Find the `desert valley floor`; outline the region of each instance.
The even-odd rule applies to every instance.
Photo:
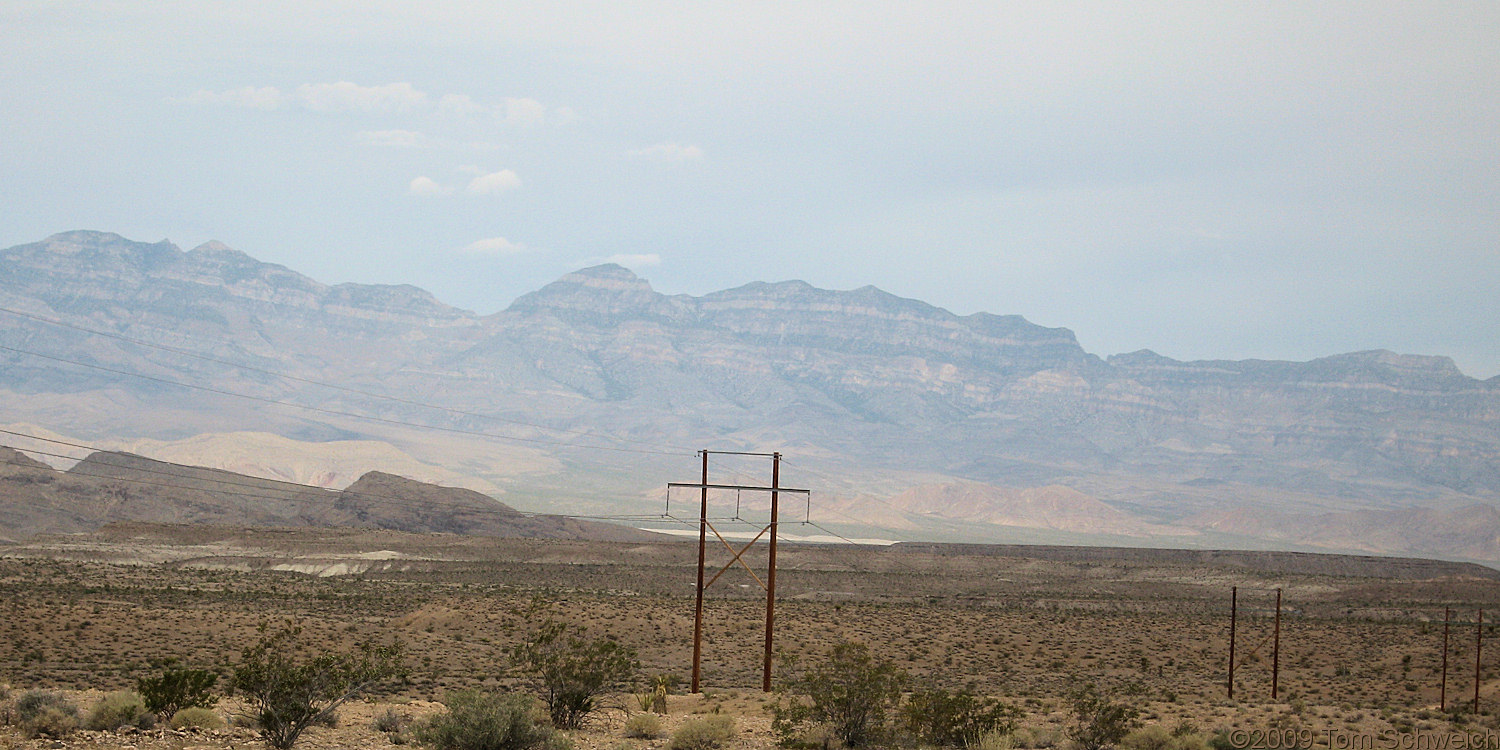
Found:
[[[1140,706],[1148,723],[1191,723],[1205,731],[1291,727],[1321,732],[1443,733],[1493,728],[1500,684],[1500,643],[1481,657],[1481,715],[1438,712],[1444,608],[1453,608],[1447,698],[1466,712],[1474,693],[1475,609],[1500,610],[1500,572],[1461,563],[1289,553],[1185,552],[1054,547],[1023,548],[910,544],[883,548],[783,544],[779,564],[776,646],[782,671],[818,656],[839,639],[858,640],[911,673],[916,683],[971,688],[1021,707],[1029,746],[1056,742],[1066,716],[1063,697],[1072,684],[1093,681]],[[284,530],[118,524],[92,534],[43,537],[0,548],[0,680],[16,689],[45,688],[95,692],[128,688],[141,673],[166,659],[223,671],[265,622],[293,618],[330,650],[364,639],[404,641],[411,675],[343,711],[339,728],[313,730],[307,747],[377,746],[390,740],[370,727],[370,717],[387,703],[413,715],[427,714],[446,691],[475,686],[506,690],[515,684],[506,649],[543,617],[573,622],[638,649],[643,673],[686,676],[690,668],[696,545],[690,542],[587,542],[485,538],[359,530]],[[740,719],[739,747],[771,745],[767,697],[759,690],[764,602],[756,582],[736,568],[708,590],[703,695],[673,695],[667,725],[695,712],[729,711]],[[75,734],[69,747],[240,747],[255,742],[247,729],[208,734]],[[579,747],[615,747],[623,741],[621,710],[576,735]],[[1235,699],[1225,697],[1231,586],[1239,586]],[[1275,592],[1283,595],[1278,700],[1270,699]],[[0,728],[0,746],[53,746]],[[728,559],[722,548],[710,551],[710,573]]]

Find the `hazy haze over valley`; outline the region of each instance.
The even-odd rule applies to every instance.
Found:
[[[1468,378],[1448,358],[1373,351],[1334,355],[1307,362],[1247,361],[1178,362],[1146,351],[1101,358],[1082,349],[1069,329],[1040,327],[1017,315],[959,315],[870,287],[834,292],[795,281],[750,284],[701,296],[667,295],[624,267],[606,264],[574,271],[488,316],[455,308],[414,287],[322,283],[214,242],[188,251],[97,232],[71,232],[0,252],[0,301],[14,313],[0,314],[6,429],[176,461],[341,488],[374,469],[481,490],[523,510],[595,513],[657,513],[665,482],[692,479],[696,447],[787,452],[786,484],[815,489],[814,520],[866,537],[1337,549],[1499,561],[1500,381]],[[86,453],[7,435],[6,445],[82,457]]]

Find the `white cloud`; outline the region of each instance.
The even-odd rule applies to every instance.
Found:
[[[381,130],[379,131],[359,131],[354,137],[362,144],[373,146],[405,148],[419,148],[431,145],[431,141],[423,133],[405,130]]]
[[[468,186],[468,192],[478,194],[491,194],[509,191],[520,187],[522,183],[518,175],[512,170],[506,169],[491,173],[480,174],[472,179]]]
[[[199,90],[186,99],[191,102],[207,104],[231,106],[269,111],[280,108],[286,103],[287,97],[276,87],[260,87],[247,86],[219,92],[205,90]]]
[[[611,263],[633,268],[656,266],[660,265],[662,261],[661,256],[655,253],[647,254],[616,254],[598,259],[598,263]]]
[[[704,156],[703,150],[699,146],[674,142],[665,142],[627,152],[627,156],[632,158],[677,163],[701,160]]]
[[[530,98],[506,98],[503,102],[504,121],[508,124],[523,127],[535,127],[544,124],[546,119],[547,107],[538,101]]]
[[[408,191],[410,195],[427,196],[442,195],[452,192],[452,189],[444,186],[425,176],[418,176],[410,182]]]
[[[493,105],[480,102],[465,94],[446,94],[438,101],[437,109],[440,114],[456,118],[467,119],[488,118],[510,126],[523,127],[535,127],[546,124],[550,109],[544,104],[532,98],[506,98]],[[571,121],[577,117],[570,108],[555,109],[555,117],[560,122]]]
[[[427,105],[427,95],[405,82],[390,83],[378,86],[361,86],[345,80],[334,83],[306,84],[299,86],[296,92],[298,98],[307,109],[320,112],[360,111],[369,112],[404,112]]]
[[[508,256],[530,251],[530,248],[520,243],[513,242],[503,237],[493,237],[476,241],[460,249],[461,253],[480,256]]]

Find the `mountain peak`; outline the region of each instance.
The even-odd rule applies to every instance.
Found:
[[[567,274],[535,292],[520,297],[508,308],[508,312],[527,313],[547,312],[570,322],[609,323],[632,318],[678,318],[685,312],[668,297],[655,291],[647,281],[621,265],[607,263],[581,269]]]
[[[245,254],[217,240],[210,240],[201,244],[189,251],[191,254],[212,255],[231,253],[241,255]]]
[[[571,276],[590,278],[602,278],[632,280],[642,280],[639,276],[629,269],[616,263],[604,263],[579,269],[562,277],[567,278]]]

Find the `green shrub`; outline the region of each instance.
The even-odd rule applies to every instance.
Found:
[[[638,713],[629,717],[625,723],[624,730],[627,737],[651,739],[660,735],[662,730],[662,723],[659,717],[652,713]]]
[[[905,728],[916,738],[927,744],[938,746],[967,747],[977,744],[984,735],[997,733],[1004,735],[1014,731],[1021,711],[992,698],[983,698],[966,691],[951,692],[941,689],[932,689],[913,693],[902,710]]]
[[[633,649],[607,639],[586,640],[582,629],[555,622],[546,622],[527,642],[516,645],[512,650],[513,660],[530,673],[542,693],[553,725],[562,729],[577,729],[590,716],[600,709],[599,697],[629,681],[639,666]]]
[[[670,750],[718,750],[733,741],[736,731],[734,717],[722,714],[712,714],[685,720],[671,736],[668,746]]]
[[[289,624],[273,632],[263,623],[259,642],[242,652],[241,663],[234,668],[233,689],[245,696],[258,722],[261,736],[273,749],[284,750],[291,747],[307,728],[325,719],[339,706],[380,681],[402,674],[402,647],[399,642],[390,646],[361,643],[354,652],[339,654],[326,653],[308,657],[299,657],[297,650],[302,628]]]
[[[1119,743],[1120,750],[1173,750],[1176,739],[1168,729],[1161,725],[1150,725],[1134,731],[1125,736]]]
[[[121,691],[107,694],[92,709],[85,724],[88,729],[98,731],[112,731],[127,727],[149,728],[155,724],[155,715],[147,709],[140,695],[130,691]]]
[[[16,719],[23,736],[30,738],[47,737],[60,739],[78,728],[78,709],[73,703],[58,693],[38,690],[33,690],[25,693],[17,699],[15,706]]]
[[[222,717],[212,709],[201,707],[188,707],[180,710],[173,715],[169,725],[173,730],[197,729],[202,730],[219,729],[224,727],[225,723]]]
[[[773,727],[785,742],[793,741],[802,725],[810,721],[828,724],[838,738],[851,747],[861,747],[879,740],[889,732],[887,713],[897,708],[908,676],[889,661],[875,659],[864,644],[843,642],[834,646],[826,660],[793,679],[788,686],[789,691],[806,697],[806,702],[794,697],[786,704],[778,702],[773,708]]]
[[[532,716],[533,703],[529,697],[521,695],[497,695],[474,690],[467,690],[451,694],[446,698],[447,710],[415,726],[415,735],[418,740],[439,750],[526,750],[534,748],[550,749],[566,746],[566,739],[549,726],[537,723]]]
[[[211,692],[218,679],[218,675],[206,670],[194,669],[176,669],[169,664],[160,675],[137,679],[137,689],[147,709],[164,719],[169,719],[179,710],[190,707],[213,708],[219,699]]]
[[[1071,692],[1073,721],[1066,734],[1079,750],[1100,750],[1114,746],[1140,725],[1138,709],[1102,693],[1091,683]]]
[[[33,739],[41,737],[61,738],[71,733],[79,727],[75,708],[72,712],[53,706],[45,706],[31,717],[20,722],[22,736]]]
[[[1190,725],[1179,727],[1170,731],[1163,725],[1151,725],[1129,733],[1119,743],[1121,750],[1209,750],[1209,740],[1192,729]]]
[[[36,718],[44,710],[48,708],[54,708],[76,717],[78,712],[73,703],[63,696],[57,693],[40,690],[31,690],[23,694],[16,702],[17,721],[23,722]]]

